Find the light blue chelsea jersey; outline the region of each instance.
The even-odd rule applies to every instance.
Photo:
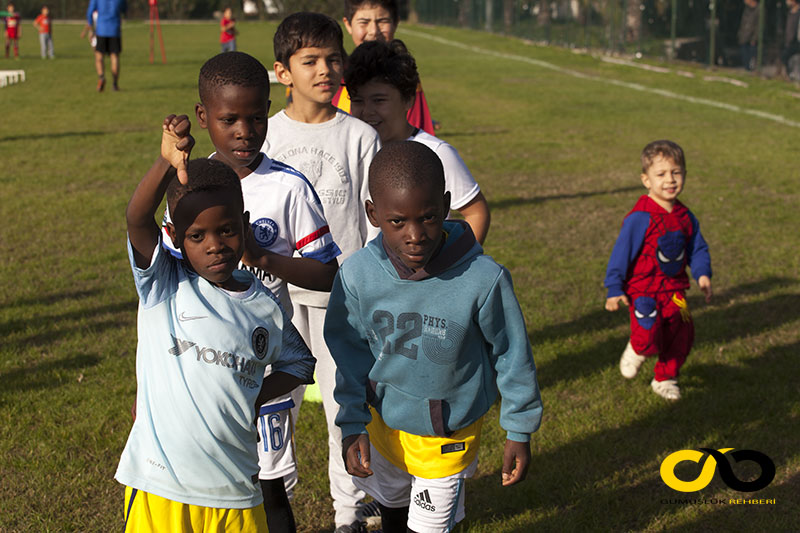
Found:
[[[178,502],[217,508],[248,508],[261,504],[262,497],[257,478],[258,469],[255,402],[260,390],[266,365],[298,377],[307,383],[312,381],[314,360],[274,297],[248,272],[234,271],[236,278],[251,285],[244,293],[230,293],[211,284],[162,249],[161,243],[156,247],[151,264],[147,269],[136,268],[129,242],[129,256],[140,301],[138,313],[137,380],[137,414],[115,476],[122,484]]]

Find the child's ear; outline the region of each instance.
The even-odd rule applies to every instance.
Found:
[[[246,232],[247,228],[250,226],[249,219],[249,215],[250,217],[249,211],[244,211],[243,215],[242,216],[243,227]]]
[[[202,129],[207,129],[207,116],[205,106],[201,103],[197,103],[195,106],[195,111],[198,123]]]
[[[182,245],[182,241],[178,237],[177,232],[175,228],[173,223],[167,222],[165,225],[166,232],[172,241],[173,246],[178,249],[180,249]]]
[[[648,175],[646,173],[642,173],[641,175],[641,179],[643,184],[645,188],[650,189],[650,184]]]
[[[373,226],[377,228],[379,225],[375,209],[374,203],[370,200],[365,200],[365,209],[368,219]]]
[[[347,31],[351,36],[353,32],[351,24],[347,17],[343,17],[342,20]]]
[[[451,195],[449,191],[447,191],[444,195],[443,200],[443,204],[444,208],[443,212],[444,214],[444,218],[446,218],[449,212],[450,208],[451,199]]]
[[[275,61],[273,67],[274,71],[277,79],[280,83],[288,87],[292,87],[292,76],[290,71],[288,67],[281,62]]]

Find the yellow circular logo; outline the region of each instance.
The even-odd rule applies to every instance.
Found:
[[[662,463],[660,469],[660,475],[665,484],[676,491],[685,492],[693,492],[698,491],[706,487],[712,479],[716,468],[716,461],[713,456],[704,453],[698,450],[679,450],[666,457]],[[682,462],[687,461],[698,463],[707,455],[707,458],[699,476],[694,481],[684,481],[677,478],[674,472],[676,465]],[[717,451],[723,454],[734,448],[724,448]]]
[[[685,492],[694,492],[704,489],[711,481],[715,472],[719,467],[720,478],[732,489],[743,492],[753,492],[762,489],[771,483],[775,475],[775,466],[771,459],[761,452],[753,450],[738,450],[732,453],[731,457],[735,462],[750,461],[757,463],[762,469],[761,475],[753,481],[742,481],[735,476],[730,463],[725,454],[734,448],[724,448],[717,450],[704,448],[697,450],[679,450],[667,456],[662,463],[660,469],[660,476],[665,484],[676,491]],[[679,463],[687,461],[699,464],[705,457],[705,461],[697,478],[691,481],[683,481],[675,476],[675,468]]]

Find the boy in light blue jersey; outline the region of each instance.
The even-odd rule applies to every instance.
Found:
[[[245,208],[249,214],[251,230],[239,268],[253,273],[278,299],[291,319],[292,305],[287,287],[288,282],[312,291],[329,292],[338,266],[337,257],[340,251],[329,230],[320,199],[305,176],[288,165],[270,158],[260,150],[267,135],[270,86],[268,73],[260,61],[247,54],[235,51],[216,55],[202,66],[198,79],[199,102],[195,107],[197,122],[209,135],[215,150],[210,158],[227,163],[240,179]],[[291,394],[277,398],[260,408],[258,422],[261,439],[259,446],[260,480],[270,530],[291,532],[297,529],[290,502],[298,477],[294,440],[294,422],[305,387],[300,387]],[[162,238],[172,254],[180,257],[163,225]],[[165,212],[165,223],[171,220]]]
[[[530,458],[530,435],[540,426],[542,407],[533,359],[524,320],[507,270],[484,254],[466,222],[446,220],[450,202],[441,161],[429,147],[409,140],[385,145],[369,167],[369,189],[372,200],[365,203],[370,223],[381,229],[381,235],[343,262],[334,282],[325,323],[325,338],[337,367],[335,398],[341,407],[335,421],[342,429],[344,461],[356,485],[374,497],[380,506],[384,532],[449,532],[464,516],[464,480],[475,472],[481,425],[499,392],[502,397],[500,424],[507,432],[502,471],[502,485],[512,485],[525,479]]]
[[[248,214],[244,212],[240,180],[228,164],[206,159],[185,162],[194,140],[188,134],[189,118],[171,115],[164,120],[161,154],[135,190],[127,209],[129,255],[139,298],[138,325],[136,418],[115,476],[126,487],[125,531],[186,531],[267,532],[267,526],[258,479],[256,407],[311,380],[315,361],[273,295],[250,273],[236,269],[244,251]],[[165,193],[172,217],[167,231],[182,253],[182,261],[163,250],[155,214]],[[274,371],[264,379],[264,368],[269,363]]]

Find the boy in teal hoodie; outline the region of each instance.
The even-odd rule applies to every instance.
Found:
[[[482,251],[466,222],[445,220],[451,199],[445,191],[443,167],[435,153],[420,143],[405,141],[384,146],[368,169],[371,200],[365,205],[370,222],[383,233],[343,263],[333,285],[325,323],[325,338],[338,369],[334,395],[341,408],[335,422],[342,428],[344,461],[357,486],[373,496],[380,506],[384,531],[449,532],[464,516],[464,480],[475,472],[482,420],[500,392],[502,398],[500,424],[507,432],[502,471],[502,485],[512,485],[525,479],[530,458],[530,435],[540,426],[542,407],[533,358],[521,309],[514,293],[509,272]]]

